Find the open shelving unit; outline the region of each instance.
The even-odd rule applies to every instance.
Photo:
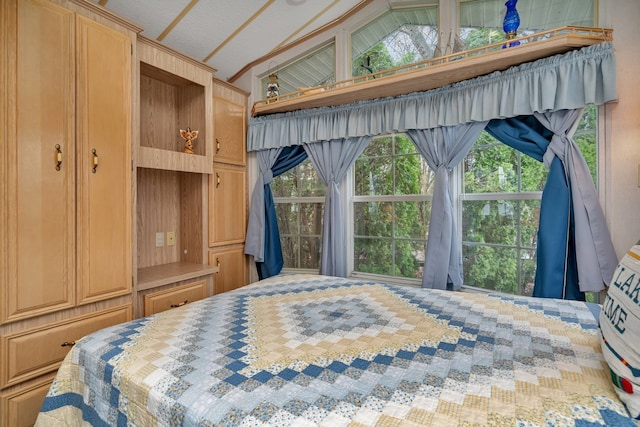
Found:
[[[136,185],[136,243],[137,291],[143,291],[212,274],[218,271],[218,267],[207,265],[207,226],[208,178],[213,172],[213,107],[212,102],[214,69],[170,49],[152,40],[140,37],[137,44],[139,83],[139,123],[140,133],[135,147]],[[184,152],[184,140],[180,135],[180,129],[198,130],[198,136],[194,141],[192,154]]]
[[[434,58],[403,66],[311,88],[302,88],[298,91],[256,101],[252,109],[252,117],[293,111],[303,109],[333,106],[373,99],[400,95],[429,90],[488,74],[492,72],[505,70],[513,66],[603,42],[612,40],[612,29],[571,26],[567,26],[481,47]],[[513,46],[516,41],[521,44]]]

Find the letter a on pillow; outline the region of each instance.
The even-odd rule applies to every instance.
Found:
[[[617,393],[620,398],[626,405],[632,417],[640,419],[640,245],[634,245],[623,257],[617,267],[613,278],[610,284],[600,315],[601,344],[604,357],[610,369],[611,377]]]

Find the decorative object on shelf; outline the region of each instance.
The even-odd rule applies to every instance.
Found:
[[[194,154],[193,145],[193,141],[197,138],[199,131],[194,129],[193,132],[189,126],[186,130],[180,130],[181,137],[185,139],[184,152],[190,154]]]
[[[511,40],[517,37],[517,30],[520,24],[520,18],[516,6],[517,0],[508,0],[505,4],[507,10],[503,22],[503,29],[505,33],[507,40]],[[520,41],[514,41],[503,45],[503,48],[515,46],[520,45]]]
[[[267,83],[266,97],[270,100],[271,103],[271,98],[277,98],[279,95],[279,83],[277,73],[276,75],[277,69],[277,62],[276,65],[276,71],[271,71],[271,64],[270,62],[269,71],[269,80]]]
[[[371,65],[371,59],[369,55],[365,58],[365,60],[363,64],[360,66],[366,70],[368,74],[373,74],[374,72],[374,70],[372,66]],[[374,78],[375,78],[375,76],[371,76]]]

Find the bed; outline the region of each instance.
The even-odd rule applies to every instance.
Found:
[[[638,426],[615,393],[601,350],[597,314],[600,306],[586,303],[469,292],[449,292],[375,282],[315,275],[282,275],[158,314],[98,331],[78,341],[63,362],[45,400],[35,425],[240,426],[583,426]]]

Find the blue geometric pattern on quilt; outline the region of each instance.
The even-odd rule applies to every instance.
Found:
[[[597,320],[584,304],[577,302],[461,292],[439,291],[323,276],[295,275],[278,277],[136,321],[102,330],[79,341],[63,364],[46,399],[39,421],[45,426],[77,413],[108,425],[277,426],[521,425],[636,426],[613,391],[599,345]]]

